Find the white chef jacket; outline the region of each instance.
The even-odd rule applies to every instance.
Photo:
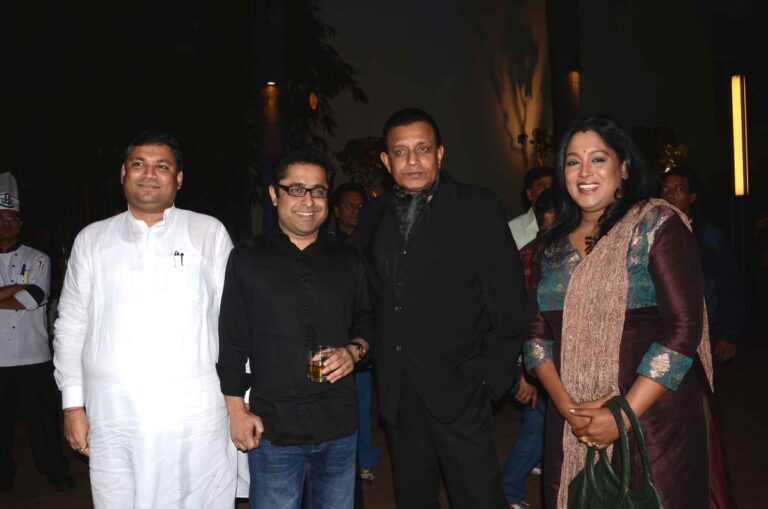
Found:
[[[526,213],[518,216],[510,220],[508,224],[518,249],[520,249],[530,242],[535,239],[539,229],[532,206]]]
[[[40,251],[20,244],[17,248],[5,253],[0,253],[0,287],[15,284],[24,284],[37,286],[43,294],[36,297],[25,289],[14,294],[14,298],[27,309],[15,310],[0,309],[0,367],[18,366],[36,364],[50,361],[51,357],[47,327],[45,304],[48,297],[50,282],[50,258]]]
[[[84,405],[89,419],[90,471],[94,507],[159,508],[231,508],[235,495],[237,453],[230,439],[225,405],[215,367],[218,356],[218,315],[226,263],[232,244],[224,227],[215,218],[172,207],[165,211],[163,220],[150,227],[127,212],[87,226],[76,238],[65,279],[55,330],[55,376],[62,393],[64,408]]]

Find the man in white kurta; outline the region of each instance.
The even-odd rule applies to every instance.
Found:
[[[218,352],[218,314],[226,262],[232,245],[224,226],[214,218],[173,207],[173,199],[182,182],[181,161],[174,141],[156,133],[145,133],[130,146],[120,175],[130,210],[86,227],[75,240],[63,288],[55,330],[56,379],[62,391],[66,438],[72,448],[90,456],[90,472],[94,503],[97,508],[231,508],[234,503],[236,478],[236,452],[230,441],[226,411],[215,368]]]
[[[554,173],[554,169],[544,166],[537,166],[527,171],[524,181],[526,197],[530,202],[530,207],[527,212],[512,219],[508,224],[513,236],[516,245],[519,250],[527,244],[536,238],[539,229],[534,212],[534,208],[539,195],[547,188],[551,186]]]

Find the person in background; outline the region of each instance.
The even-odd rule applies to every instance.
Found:
[[[526,480],[530,473],[540,475],[544,449],[544,427],[547,404],[544,391],[535,379],[530,379],[525,372],[521,356],[519,360],[516,374],[517,382],[512,390],[515,400],[524,406],[522,412],[522,424],[508,455],[502,475],[502,486],[509,505],[509,509],[523,509],[530,506],[525,500],[527,495]],[[539,227],[537,238],[555,222],[556,212],[552,189],[547,188],[538,195],[534,209],[536,220]],[[526,291],[530,288],[531,266],[537,243],[535,238],[523,247],[519,252],[523,267]]]
[[[355,487],[355,508],[363,508],[361,480],[372,484],[375,479],[375,470],[382,451],[372,445],[372,425],[371,421],[372,387],[373,376],[371,363],[363,363],[356,366],[354,374],[357,390],[359,413],[358,446],[357,456],[359,473]],[[335,191],[332,198],[333,207],[336,223],[334,233],[339,239],[346,240],[353,232],[358,223],[359,211],[368,200],[368,194],[364,187],[354,182],[346,182],[338,187]]]
[[[369,202],[361,211],[360,222],[350,240],[364,258],[372,298],[376,328],[374,351],[379,392],[380,415],[386,421],[393,466],[396,499],[399,509],[437,508],[441,470],[452,505],[456,509],[504,509],[507,505],[503,494],[491,423],[491,399],[502,399],[511,387],[523,332],[524,292],[520,262],[499,198],[485,189],[457,182],[441,168],[445,151],[435,119],[421,109],[407,108],[391,114],[382,131],[387,150],[380,157],[396,183],[395,189]]]
[[[694,169],[686,165],[679,165],[660,174],[660,196],[683,212],[690,224],[699,247],[705,295],[710,331],[710,339],[715,357],[721,364],[729,361],[736,355],[737,346],[745,328],[745,303],[742,279],[738,269],[732,246],[722,231],[699,214],[695,214],[695,205],[701,191],[701,184],[698,175]]]
[[[358,223],[359,211],[368,200],[368,194],[363,186],[355,182],[345,182],[334,191],[331,202],[332,202],[335,220],[335,225],[334,234],[342,240],[346,240],[352,234]]]
[[[236,494],[237,452],[229,438],[226,408],[215,367],[218,350],[218,315],[226,263],[232,244],[224,225],[212,217],[176,208],[173,203],[184,178],[183,158],[177,140],[164,132],[144,131],[126,149],[120,177],[129,210],[85,227],[77,236],[70,257],[60,302],[54,342],[56,378],[63,395],[65,437],[72,449],[89,457],[90,479],[95,508],[134,508],[183,507],[232,508]]]
[[[20,411],[29,439],[37,470],[46,475],[57,491],[74,486],[74,479],[69,475],[67,460],[63,457],[60,421],[60,399],[54,379],[46,316],[46,308],[50,282],[50,260],[48,256],[19,242],[22,221],[17,183],[11,172],[0,173],[0,330],[2,334],[0,338],[0,491],[11,490],[14,485],[15,470],[12,453],[16,409]]]
[[[552,185],[553,177],[554,172],[552,168],[544,166],[538,166],[530,169],[526,174],[524,181],[526,197],[530,203],[530,207],[527,212],[512,219],[508,223],[518,250],[536,238],[539,227],[535,215],[534,208],[538,197],[542,191],[548,188]]]

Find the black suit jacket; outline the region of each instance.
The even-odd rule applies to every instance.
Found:
[[[450,422],[460,416],[480,384],[485,383],[495,399],[502,397],[510,387],[522,340],[525,298],[521,263],[498,196],[476,186],[460,184],[443,172],[439,189],[430,203],[430,210],[400,253],[399,268],[394,282],[390,271],[384,271],[374,247],[384,228],[395,228],[392,192],[368,203],[361,212],[360,220],[351,240],[363,256],[368,277],[377,333],[374,343],[374,353],[378,376],[380,412],[385,421],[396,424],[401,382],[404,374],[430,413],[442,422]],[[389,231],[389,238],[397,238]]]

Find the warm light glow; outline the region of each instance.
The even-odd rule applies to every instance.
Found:
[[[569,99],[569,105],[572,110],[572,114],[574,117],[578,116],[580,109],[580,71],[577,69],[567,72],[566,81],[568,85]]]
[[[743,196],[749,194],[747,135],[746,102],[746,96],[745,77],[742,75],[735,75],[731,77],[732,112],[733,150],[734,192],[735,196]]]
[[[319,101],[318,95],[313,91],[311,91],[308,98],[309,104],[309,105],[312,111],[316,111],[318,107]]]
[[[267,81],[266,84],[268,86],[276,86],[276,82],[272,81]]]

